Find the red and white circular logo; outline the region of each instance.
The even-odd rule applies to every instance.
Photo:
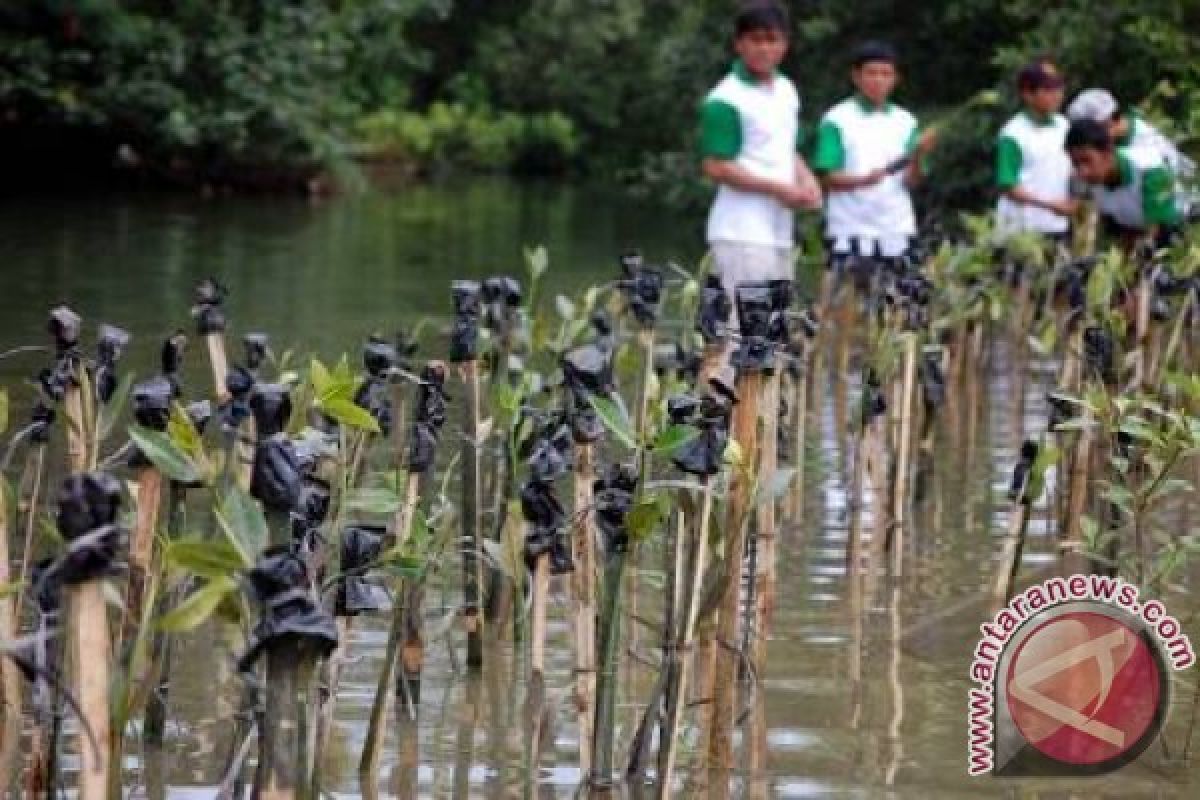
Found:
[[[1004,676],[1007,704],[1014,727],[1033,748],[1061,765],[1099,772],[1112,770],[1136,758],[1159,732],[1166,711],[1166,672],[1161,653],[1137,624],[1112,611],[1076,603],[1076,609],[1062,612],[1043,622],[1037,622],[1012,653]]]

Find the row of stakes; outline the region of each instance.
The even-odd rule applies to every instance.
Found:
[[[485,478],[490,477],[499,532],[509,507],[519,508],[529,600],[529,740],[535,765],[545,696],[545,642],[550,576],[569,574],[580,769],[595,790],[610,787],[616,773],[614,733],[623,608],[637,601],[625,588],[627,564],[643,533],[630,523],[668,482],[665,465],[652,465],[655,424],[674,468],[691,478],[667,488],[683,501],[655,522],[668,545],[662,673],[630,749],[635,774],[643,771],[650,728],[659,730],[658,796],[670,796],[688,698],[700,696],[709,765],[730,770],[746,652],[762,660],[776,593],[775,546],[781,497],[762,494],[785,460],[792,470],[785,513],[802,523],[806,431],[810,406],[820,403],[821,371],[831,333],[816,320],[835,311],[870,342],[888,334],[901,345],[897,370],[863,357],[850,489],[852,512],[846,560],[850,574],[902,573],[906,516],[914,498],[909,468],[929,443],[937,411],[947,399],[946,373],[959,374],[982,355],[985,319],[968,317],[953,329],[934,331],[929,311],[938,280],[914,261],[852,258],[830,273],[817,310],[794,310],[797,293],[791,281],[741,285],[731,297],[712,275],[694,290],[695,326],[703,347],[655,347],[669,279],[631,254],[610,289],[624,302],[618,325],[602,309],[590,314],[583,342],[563,342],[554,379],[537,388],[520,381],[532,317],[519,283],[510,277],[454,282],[448,362],[432,360],[416,368],[414,341],[369,339],[352,401],[374,425],[318,407],[293,409],[294,384],[264,379],[271,353],[266,335],[245,335],[243,363],[229,366],[224,346],[226,290],[212,279],[197,286],[192,313],[210,359],[215,397],[181,406],[186,336],[178,332],[163,343],[159,375],[131,387],[132,441],[102,460],[100,445],[120,408],[119,362],[131,336],[115,326],[101,325],[93,358],[81,351],[81,318],[65,306],[50,312],[55,360],[38,375],[30,423],[13,437],[4,464],[22,443],[30,448],[22,485],[35,478],[19,575],[36,611],[32,631],[16,638],[24,594],[0,602],[0,625],[14,644],[2,678],[7,709],[20,708],[14,666],[35,684],[26,786],[32,792],[52,791],[59,782],[59,708],[65,701],[80,717],[79,791],[84,800],[118,793],[124,729],[139,698],[147,737],[161,739],[169,707],[170,634],[155,630],[154,620],[194,600],[205,585],[197,577],[169,587],[157,573],[191,492],[246,492],[260,507],[270,535],[234,581],[257,608],[257,621],[240,645],[237,669],[245,687],[222,791],[236,797],[253,740],[258,743],[254,791],[268,797],[310,796],[320,790],[319,757],[329,738],[348,633],[356,615],[392,610],[386,654],[360,765],[364,780],[373,782],[392,695],[414,713],[423,662],[422,582],[392,577],[389,593],[381,588],[381,558],[409,545],[422,501],[432,488],[450,409],[447,383],[456,371],[462,391],[462,447],[458,457],[462,602],[458,615],[471,671],[484,667],[486,622],[501,589],[484,550]],[[1069,338],[1058,383],[1070,391],[1089,381],[1112,388],[1117,381],[1112,334],[1085,319],[1079,286],[1086,286],[1094,258],[1064,265],[1050,292],[1068,295]],[[1029,475],[1045,440],[1080,410],[1058,398],[1045,435],[1022,446],[1009,497],[1015,509],[991,596],[999,604],[1011,597],[1035,493]],[[388,445],[404,477],[393,517],[387,525],[341,522],[346,493],[364,478],[371,443]],[[32,534],[47,444],[56,428],[64,431],[66,461],[55,521],[64,544],[56,557],[32,563]],[[220,474],[183,476],[154,443],[178,440],[181,426],[198,439],[215,420],[226,457]],[[484,392],[497,381],[519,387],[517,409],[490,474]],[[613,363],[626,343],[641,354],[633,421],[626,419]],[[1147,268],[1138,284],[1137,342],[1147,341],[1153,303],[1170,289]],[[103,586],[114,575],[126,579],[119,630],[111,632]],[[111,693],[117,684],[148,687],[115,717]],[[133,473],[135,515],[126,529],[123,487],[114,472]],[[0,538],[0,583],[12,580],[6,512]],[[632,440],[632,458],[611,460],[610,432]],[[860,302],[840,303],[839,277],[858,284]],[[339,458],[351,473],[339,486],[329,480],[327,464]],[[848,377],[845,349],[834,342],[835,380]],[[1036,302],[1023,287],[1018,319],[1032,318]],[[568,476],[574,487],[570,514],[558,491]],[[871,508],[871,553],[864,552],[865,507]],[[1072,456],[1088,463],[1086,429]],[[159,535],[164,492],[168,502],[167,539]],[[684,391],[661,398],[660,376]],[[1185,287],[1181,316],[1189,315],[1195,287]],[[1072,479],[1069,510],[1084,503]],[[298,412],[306,423],[301,434],[288,433]],[[698,635],[704,614],[715,614],[715,625]],[[75,664],[74,681],[65,681],[63,664]]]

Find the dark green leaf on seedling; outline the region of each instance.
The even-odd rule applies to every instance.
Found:
[[[194,592],[174,609],[159,619],[158,627],[165,632],[178,633],[194,630],[211,617],[223,599],[237,589],[237,584],[232,578],[222,577],[211,581]]]
[[[171,566],[211,580],[232,575],[253,565],[253,561],[247,559],[237,546],[227,539],[214,539],[193,537],[171,541],[166,548],[166,561]]]
[[[637,439],[630,421],[623,409],[614,401],[608,397],[594,396],[589,398],[598,415],[605,426],[627,449],[637,449]]]
[[[699,431],[694,426],[674,424],[667,427],[656,437],[653,447],[654,454],[671,456],[680,448],[699,436]]]
[[[252,564],[265,547],[269,536],[265,515],[257,502],[243,490],[233,486],[226,495],[217,514],[218,520],[223,531],[245,561]]]
[[[141,452],[165,475],[171,480],[182,483],[194,483],[202,480],[202,472],[193,460],[172,440],[168,434],[132,425],[129,430],[130,437]]]

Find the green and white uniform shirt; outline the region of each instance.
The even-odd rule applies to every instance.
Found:
[[[864,97],[856,96],[839,103],[825,114],[818,129],[812,167],[822,173],[844,172],[857,176],[891,166],[913,152],[918,134],[918,122],[911,113],[890,103],[875,107]],[[905,179],[906,170],[900,169],[871,186],[857,189],[829,191],[825,207],[827,236],[832,239],[834,252],[847,253],[861,242],[871,253],[877,245],[884,256],[900,255],[917,231],[915,211]]]
[[[800,100],[793,83],[777,72],[770,81],[759,82],[739,60],[731,72],[708,94],[701,108],[701,153],[703,157],[734,161],[755,176],[788,183],[794,182],[801,135],[799,122]],[[794,245],[794,216],[792,210],[773,197],[762,193],[742,191],[727,185],[720,185],[708,218],[707,241],[759,245],[788,249]]]
[[[1128,112],[1128,133],[1116,142],[1118,146],[1136,151],[1143,150],[1159,153],[1176,178],[1191,178],[1195,172],[1195,163],[1181,152],[1172,142],[1152,125],[1135,112]]]
[[[1174,179],[1170,169],[1160,153],[1155,149],[1127,147],[1117,149],[1118,180],[1115,185],[1093,187],[1092,195],[1099,213],[1124,228],[1140,231],[1156,226],[1171,226],[1179,223],[1180,215],[1176,202]]]
[[[1064,201],[1068,200],[1072,166],[1064,145],[1069,125],[1064,115],[1056,114],[1036,119],[1027,111],[1023,111],[1010,120],[1000,132],[997,148],[996,184],[999,189],[1006,190],[1019,187],[1046,201]],[[1014,201],[1005,195],[1000,197],[997,210],[997,229],[1001,235],[1028,232],[1051,234],[1065,234],[1069,227],[1069,219],[1045,209]]]

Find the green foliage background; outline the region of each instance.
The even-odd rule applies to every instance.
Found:
[[[237,183],[334,171],[364,157],[400,159],[419,169],[450,167],[542,173],[585,172],[685,204],[702,198],[693,158],[695,104],[728,67],[733,0],[288,0],[10,0],[0,6],[0,141],[11,158],[32,141],[95,159],[121,152],[140,171],[185,179]],[[985,88],[1004,88],[1006,103],[950,116],[927,200],[937,207],[982,202],[994,132],[1013,107],[1008,77],[1014,66],[1035,53],[1051,53],[1068,72],[1074,89],[1102,83],[1187,139],[1200,129],[1200,0],[1129,0],[1109,5],[1073,0],[1051,4],[1029,0],[954,0],[942,3],[800,0],[789,3],[795,29],[787,69],[801,87],[808,124],[847,91],[846,52],[869,36],[889,38],[902,52],[905,77],[899,100],[934,121]]]

